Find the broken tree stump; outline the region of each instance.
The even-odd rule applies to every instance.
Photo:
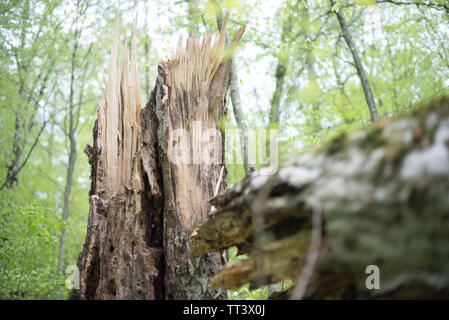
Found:
[[[118,38],[117,33],[113,44],[107,85],[104,96],[99,105],[98,116],[94,131],[94,146],[86,148],[92,168],[91,204],[86,241],[78,263],[81,271],[81,284],[80,295],[82,299],[213,299],[226,298],[226,291],[212,288],[208,285],[209,278],[223,265],[224,259],[220,253],[212,253],[195,258],[190,257],[191,244],[189,237],[193,229],[205,220],[210,210],[210,205],[206,200],[213,196],[224,161],[223,148],[224,141],[218,131],[219,120],[226,114],[226,97],[229,81],[230,57],[226,55],[224,30],[216,40],[206,34],[200,39],[193,35],[184,42],[181,37],[174,58],[159,64],[157,78],[149,103],[140,111],[140,87],[137,69],[135,38],[136,26],[133,35],[130,63],[125,49],[117,69]],[[236,32],[231,46],[235,46],[242,35],[244,27]]]
[[[381,121],[349,134],[343,134],[280,166],[273,175],[266,175],[271,169],[262,168],[229,189],[219,194],[210,201],[217,209],[196,231],[192,238],[192,257],[237,246],[240,254],[248,254],[248,258],[223,268],[211,281],[212,286],[227,289],[235,289],[248,282],[252,288],[288,279],[300,280],[304,290],[298,297],[312,299],[377,298],[449,298],[449,97],[445,96],[428,104],[401,118]],[[369,266],[379,267],[380,289],[369,290],[366,285]],[[262,222],[259,228],[254,222],[257,216]],[[258,236],[261,242],[253,243]]]

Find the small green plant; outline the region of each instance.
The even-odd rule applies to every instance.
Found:
[[[54,298],[54,294],[59,282],[55,274],[54,266],[56,266],[56,251],[61,224],[54,211],[41,202],[32,203],[28,205],[22,203],[17,199],[13,204],[3,197],[0,202],[0,299],[49,299]]]

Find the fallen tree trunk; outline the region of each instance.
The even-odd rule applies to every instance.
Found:
[[[192,257],[237,245],[240,254],[248,254],[248,258],[223,268],[211,281],[212,286],[228,289],[235,289],[248,282],[253,288],[287,279],[299,280],[293,294],[293,298],[331,299],[356,298],[449,298],[449,97],[443,97],[406,116],[395,120],[383,120],[351,134],[344,134],[284,164],[271,175],[265,175],[272,170],[262,169],[213,198],[210,203],[218,209],[196,231],[192,238],[193,244]],[[376,276],[372,270],[377,270],[380,283],[371,288],[371,272]]]
[[[201,40],[193,36],[187,39],[185,48],[181,37],[175,55],[172,59],[160,63],[156,83],[147,106],[140,111],[140,86],[138,78],[135,39],[135,27],[129,67],[126,49],[117,70],[116,64],[118,39],[116,35],[112,49],[108,80],[105,95],[99,105],[98,116],[94,131],[94,146],[86,148],[92,168],[91,204],[86,241],[78,263],[81,271],[81,283],[80,294],[82,299],[199,299],[226,298],[226,291],[215,289],[208,286],[208,280],[224,263],[221,253],[212,253],[196,258],[189,257],[191,246],[189,236],[193,229],[207,217],[210,207],[206,200],[213,196],[215,188],[225,188],[218,179],[223,166],[223,140],[216,134],[220,119],[226,114],[226,97],[229,81],[230,60],[224,56],[225,46],[224,30],[216,41],[206,34]],[[237,44],[243,32],[243,28],[237,32],[231,47]],[[205,137],[201,135],[206,128],[210,134]]]

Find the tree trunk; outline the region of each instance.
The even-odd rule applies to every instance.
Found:
[[[84,83],[87,66],[84,64],[84,72],[81,78],[81,81],[77,82],[76,75],[78,70],[77,63],[80,41],[82,34],[82,28],[78,27],[78,21],[80,16],[86,11],[90,4],[89,1],[84,2],[84,8],[80,8],[80,1],[77,1],[76,5],[81,14],[76,16],[73,22],[76,27],[73,34],[73,45],[71,58],[70,89],[68,103],[69,104],[68,113],[69,126],[68,130],[65,134],[69,141],[69,152],[67,169],[66,174],[66,182],[64,192],[64,202],[62,220],[63,223],[68,221],[70,210],[70,199],[73,182],[73,176],[77,155],[77,130],[80,118],[80,109],[83,104],[83,91],[85,83]],[[65,226],[62,226],[58,256],[57,275],[58,279],[61,278],[63,266],[66,241],[66,230]],[[75,101],[75,87],[79,84],[79,99],[77,103]],[[90,51],[92,47],[92,43],[83,58],[82,61],[88,61]],[[59,299],[61,295],[61,287],[59,285],[56,292]]]
[[[22,154],[22,147],[24,144],[22,137],[24,133],[24,125],[20,118],[20,112],[16,114],[15,131],[12,150],[13,158],[7,168],[6,187],[11,188],[18,185],[19,179],[17,172],[19,167]]]
[[[193,239],[192,257],[237,245],[240,253],[249,253],[249,258],[224,268],[211,281],[212,286],[227,289],[235,289],[248,282],[254,287],[287,279],[299,280],[294,297],[319,299],[388,298],[449,298],[449,228],[447,223],[449,208],[448,196],[449,190],[449,97],[445,96],[405,117],[388,122],[383,121],[348,135],[344,134],[284,164],[271,176],[263,168],[210,201],[218,209],[198,228]],[[367,285],[370,266],[379,267],[380,288],[370,289]],[[263,247],[252,252],[254,238],[263,229]],[[262,214],[264,223],[260,230],[255,229],[252,220]]]
[[[198,258],[190,258],[190,236],[193,229],[205,220],[211,208],[207,200],[213,196],[215,187],[224,188],[218,181],[224,158],[223,149],[224,141],[217,130],[220,120],[226,113],[226,97],[229,81],[230,60],[221,60],[218,56],[225,48],[224,31],[213,44],[209,36],[205,36],[201,42],[194,37],[188,38],[185,49],[180,38],[176,54],[172,59],[159,64],[156,82],[149,101],[140,113],[140,96],[137,71],[135,40],[134,33],[129,73],[126,50],[118,71],[116,69],[117,49],[117,35],[113,45],[109,75],[105,96],[100,104],[94,134],[94,146],[86,148],[92,167],[91,207],[89,215],[87,238],[79,261],[81,272],[81,299],[203,299],[226,298],[226,292],[208,287],[208,280],[224,262],[220,253],[211,253]],[[242,32],[237,32],[238,37],[234,38],[233,45],[239,41]]]
[[[66,182],[64,194],[64,205],[63,209],[62,222],[67,222],[69,215],[69,207],[71,191],[73,180],[73,174],[75,165],[76,157],[76,142],[73,131],[72,134],[69,138],[70,140],[70,145],[69,158],[66,177]],[[57,278],[60,279],[62,272],[66,238],[66,229],[64,225],[62,227],[60,238],[60,243],[58,255]],[[59,285],[57,291],[58,298],[60,298],[61,292],[61,288]]]
[[[37,48],[36,44],[40,38],[40,30],[37,35],[30,37],[31,28],[29,24],[30,14],[30,1],[26,1],[21,12],[18,25],[20,25],[20,42],[17,47],[11,47],[15,53],[15,66],[17,69],[18,94],[20,101],[16,106],[17,110],[15,114],[15,128],[11,152],[11,158],[7,165],[7,174],[4,182],[0,185],[0,190],[7,188],[11,188],[19,185],[19,174],[25,165],[34,149],[46,125],[45,121],[27,154],[25,150],[31,136],[33,129],[37,122],[38,109],[42,108],[41,102],[48,84],[50,74],[54,70],[57,57],[50,55],[45,58],[49,59],[44,61],[47,68],[41,67],[35,77],[30,76],[35,73],[29,71],[30,62],[35,58],[39,56],[36,50],[30,50],[28,53],[28,48]],[[48,22],[49,17],[54,11],[46,7],[39,23],[41,27],[43,22]],[[60,31],[58,26],[53,31],[55,35]],[[26,42],[32,40],[31,44]]]
[[[145,99],[149,101],[150,91],[150,71],[149,67],[150,53],[151,40],[149,36],[146,37],[141,40],[144,41],[145,69]],[[149,26],[148,17],[149,8],[147,7],[148,3],[145,3],[145,11],[144,26],[145,30],[148,30]]]
[[[271,107],[269,117],[269,125],[278,125],[280,118],[281,111],[280,108],[281,100],[284,87],[285,78],[286,76],[289,63],[289,55],[284,53],[282,46],[278,54],[278,62],[275,73],[276,84],[275,89],[271,102]],[[282,26],[281,39],[281,46],[286,42],[286,40],[289,36],[291,32],[293,19],[291,16],[287,16],[283,22]]]
[[[234,115],[239,131],[239,136],[241,148],[241,152],[245,174],[248,175],[254,171],[254,167],[255,163],[254,160],[249,143],[248,130],[248,126],[242,109],[237,65],[236,64],[235,59],[232,59],[230,69],[230,94],[233,110]],[[217,25],[220,33],[222,29],[223,19],[223,14],[220,5],[214,0],[215,5],[218,7],[217,18]],[[226,43],[228,46],[228,38],[226,34]]]
[[[71,190],[73,181],[73,174],[75,166],[76,156],[76,150],[75,121],[78,121],[74,113],[75,109],[74,98],[74,88],[76,64],[76,58],[78,46],[78,34],[79,30],[76,29],[74,39],[75,43],[73,48],[71,66],[71,75],[68,116],[69,120],[69,129],[66,133],[69,140],[69,147],[70,145],[68,160],[68,164],[66,174],[66,183],[64,193],[64,202],[62,218],[62,222],[67,222],[69,215],[69,210]],[[66,230],[65,226],[62,226],[58,256],[57,275],[58,279],[60,279],[62,272],[66,238]],[[57,293],[59,298],[61,294],[61,287],[58,285]]]
[[[372,92],[371,87],[362,63],[357,50],[354,45],[351,34],[349,30],[345,20],[340,10],[336,10],[335,13],[339,22],[342,32],[342,34],[353,57],[354,63],[364,91],[365,97],[370,113],[372,121],[378,121],[379,119],[376,105],[374,100],[374,96]],[[336,1],[330,0],[331,5],[334,6]]]

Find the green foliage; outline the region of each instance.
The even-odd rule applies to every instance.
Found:
[[[237,290],[231,290],[230,294],[232,299],[237,300],[243,300],[241,299],[250,300],[260,300],[268,298],[268,287],[264,286],[258,289],[252,290],[249,289],[249,284],[246,284]],[[228,258],[229,263],[234,263],[243,260],[248,256],[242,255],[237,256],[237,247],[232,247],[228,249],[229,260]]]
[[[0,20],[1,41],[0,68],[0,186],[5,181],[8,168],[17,159],[17,166],[25,164],[18,174],[18,184],[0,190],[0,232],[2,239],[0,269],[0,299],[47,299],[64,298],[68,294],[62,279],[57,279],[58,252],[62,226],[67,229],[66,244],[63,260],[63,272],[68,265],[75,265],[84,240],[88,209],[89,167],[83,150],[86,143],[91,142],[94,113],[102,85],[96,75],[104,60],[101,46],[92,46],[89,41],[82,41],[76,48],[76,55],[73,59],[77,30],[95,31],[91,25],[82,27],[77,9],[61,1],[36,1],[10,2],[0,1],[0,8],[6,12]],[[63,224],[61,220],[67,169],[69,113],[70,102],[76,106],[72,111],[79,118],[75,118],[77,147],[77,159],[70,198],[69,219]],[[86,0],[78,6],[83,10],[88,8]],[[56,295],[56,289],[61,284],[62,296]],[[70,94],[72,69],[74,92]]]
[[[347,20],[352,37],[366,69],[380,116],[387,117],[409,110],[420,101],[436,95],[449,92],[448,15],[442,6],[444,1],[425,1],[425,5],[395,5],[365,0],[355,1],[340,0],[332,9],[328,0],[304,1],[221,0],[217,1],[179,1],[175,3],[159,1],[122,1],[120,28],[129,41],[135,11],[139,12],[138,38],[139,66],[144,99],[148,99],[155,80],[158,60],[172,55],[178,34],[194,31],[216,33],[216,15],[218,6],[231,13],[229,36],[242,24],[246,24],[246,31],[236,52],[245,116],[252,128],[268,128],[267,121],[273,95],[280,97],[280,123],[274,124],[279,130],[279,160],[287,159],[337,135],[349,132],[367,124],[370,118],[363,91],[348,48],[340,36],[341,31],[333,11],[341,11]],[[98,101],[102,95],[115,22],[115,3],[108,1],[88,1],[36,0],[14,1],[0,0],[0,185],[6,180],[9,166],[25,164],[19,173],[17,185],[0,190],[0,299],[57,299],[56,288],[62,284],[62,298],[67,298],[68,292],[56,274],[69,149],[70,100],[75,107],[76,129],[76,162],[69,204],[69,219],[64,225],[67,231],[67,239],[62,268],[75,264],[85,238],[89,200],[89,165],[83,151],[85,143],[92,143],[92,131]],[[253,291],[246,285],[232,294],[234,299],[266,299],[268,294],[267,286]],[[229,184],[236,183],[245,177],[242,163],[227,166]],[[286,71],[280,91],[273,94],[277,77],[275,71],[278,63],[285,65]],[[235,129],[234,115],[229,111],[222,128]],[[234,248],[230,250],[230,262],[240,260]],[[240,147],[237,135],[234,148],[238,159]],[[282,287],[292,286],[293,282],[283,282]],[[71,82],[74,89],[70,95]]]
[[[370,117],[361,85],[350,53],[346,44],[340,36],[340,27],[328,1],[307,2],[307,4],[294,7],[284,6],[279,12],[279,19],[276,20],[277,30],[281,30],[289,16],[299,16],[282,45],[283,50],[290,52],[289,64],[282,96],[282,112],[279,126],[281,141],[287,141],[280,149],[280,159],[286,159],[309,149],[312,144],[321,142],[337,135],[341,132],[347,132],[363,126],[370,121]],[[446,50],[447,32],[443,32],[448,19],[442,11],[404,5],[375,4],[370,1],[337,1],[333,11],[341,9],[348,23],[352,37],[367,72],[380,116],[387,117],[410,108],[419,101],[448,91],[448,82],[447,71],[449,58]],[[266,36],[257,38],[256,45],[273,48],[272,39]]]
[[[52,265],[56,260],[56,246],[58,242],[61,224],[56,212],[48,206],[48,202],[44,201],[28,204],[15,195],[2,192],[0,196],[0,287],[0,299],[43,299],[52,298],[59,281],[55,276]]]
[[[236,300],[264,300],[268,298],[268,286],[263,286],[257,289],[250,290],[249,285],[250,284],[246,284],[237,290],[231,290],[230,295],[231,295],[231,299]],[[245,255],[237,255],[238,248],[234,246],[228,249],[228,255],[229,257],[228,262],[232,264],[245,259],[248,257]],[[286,291],[290,289],[295,283],[294,281],[290,280],[284,280],[286,281],[281,281],[280,286],[280,291]]]

